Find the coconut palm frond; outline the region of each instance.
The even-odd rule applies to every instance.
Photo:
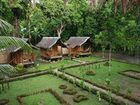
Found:
[[[8,31],[13,29],[13,26],[7,22],[1,19],[0,20],[0,34],[3,33],[9,32]]]
[[[13,47],[13,46],[18,48],[19,47],[20,47],[24,50],[28,51],[32,51],[32,49],[29,44],[24,41],[23,39],[14,37],[2,36],[0,36],[0,49],[3,49]]]
[[[10,76],[16,73],[16,71],[14,67],[8,64],[0,64],[0,79],[6,79]]]

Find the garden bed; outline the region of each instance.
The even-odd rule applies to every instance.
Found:
[[[8,105],[9,103],[9,99],[0,99],[0,105]]]
[[[110,70],[111,75],[109,77],[108,66],[104,66],[103,63],[102,63],[98,69],[95,65],[90,67],[86,66],[83,66],[75,68],[65,69],[64,72],[70,75],[75,76],[90,83],[92,83],[97,86],[98,86],[107,90],[111,90],[110,89],[115,93],[127,98],[133,101],[140,103],[139,95],[136,93],[139,93],[139,81],[137,80],[133,80],[130,78],[125,77],[118,74],[118,72],[120,72],[124,69],[133,68],[137,70],[140,68],[140,66],[136,65],[130,64],[114,61],[112,61],[111,72]],[[90,70],[96,72],[96,75],[93,76],[89,76],[85,73]],[[105,80],[108,79],[111,81],[111,82],[109,86],[107,84]],[[95,58],[91,58],[89,59],[93,59]],[[129,88],[128,86],[129,84]]]
[[[112,91],[114,93],[127,99],[137,103],[140,103],[140,102],[139,98],[135,97],[133,97],[129,95],[122,93],[118,92],[116,89],[109,87],[107,87],[107,86],[92,82],[92,81],[82,78],[72,74],[66,72],[62,72],[65,73],[71,76],[79,79],[88,83],[93,84],[91,85],[96,86],[103,89],[107,91]],[[115,104],[118,103],[121,105],[122,105],[124,104],[120,101],[113,100]],[[110,101],[109,100],[104,93],[103,95],[102,93],[102,98],[103,96],[106,100]],[[84,90],[88,90],[90,88],[83,88]],[[77,86],[82,87],[80,85]],[[92,92],[95,93],[95,91]],[[72,82],[71,80],[70,82]]]
[[[39,95],[43,93],[45,93],[45,94],[49,92],[50,93],[61,103],[59,104],[66,105],[70,105],[64,98],[60,96],[57,92],[50,88],[51,89],[40,90],[42,91],[37,91],[32,93],[28,93],[17,96],[17,99],[19,103],[19,105],[26,105],[29,103],[25,103],[24,98],[30,97],[31,96],[38,95],[39,93]],[[48,102],[45,100],[49,99],[46,97],[46,99],[42,100],[41,98],[42,98],[44,97],[40,97],[40,101],[39,99],[38,102],[39,105],[42,104],[40,105],[44,104],[48,104],[46,105],[50,104],[48,103],[49,101]],[[35,98],[33,97],[31,98],[29,99],[32,100]],[[35,103],[31,105],[37,104],[38,103],[33,102]],[[58,105],[58,104],[56,101],[57,105]]]
[[[47,89],[51,88],[57,92],[62,98],[72,105],[94,105],[92,104],[99,105],[107,105],[109,104],[106,100],[102,99],[102,102],[99,102],[96,96],[91,93],[90,93],[86,91],[82,90],[74,85],[55,76],[49,74],[41,76],[25,79],[17,81],[14,81],[10,83],[10,89],[8,91],[0,93],[0,99],[9,99],[10,101],[9,105],[18,105],[18,101],[14,98],[25,93],[30,94],[32,92],[38,92],[38,91]],[[82,101],[80,103],[76,103],[73,101],[73,97],[75,96],[67,95],[63,94],[63,89],[60,89],[59,86],[61,85],[64,84],[69,88],[73,88],[77,90],[77,92],[86,95],[88,98],[88,100]],[[41,95],[37,94],[39,95],[34,95],[30,97],[24,98],[25,102],[30,103],[26,105],[32,105],[32,101],[35,101],[36,99],[40,99]],[[59,102],[50,104],[52,105],[58,105]],[[55,98],[53,98],[54,102],[56,102],[57,100],[55,101]],[[30,99],[31,97],[31,101]]]
[[[126,70],[122,72],[118,72],[121,74],[132,78],[140,80],[140,72],[139,71],[131,70]]]

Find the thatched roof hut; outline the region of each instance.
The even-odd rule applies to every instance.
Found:
[[[10,64],[15,65],[22,63],[22,64],[26,66],[26,65],[30,65],[35,63],[36,57],[37,56],[33,53],[25,51],[20,47],[18,47],[14,46],[10,48],[9,51],[11,56],[10,63]]]
[[[66,41],[67,46],[69,50],[69,53],[74,56],[79,56],[79,55],[83,56],[86,55],[90,55],[91,53],[91,44],[90,37],[70,37],[68,41]]]
[[[64,43],[60,40],[60,37],[43,37],[42,39],[36,46],[40,48],[41,54],[41,56],[47,59],[55,59],[62,58],[62,47],[66,47]],[[60,50],[61,48],[61,52]]]
[[[36,55],[30,52],[25,51],[20,47],[15,46],[11,46],[11,47],[3,49],[0,50],[0,64],[9,64],[16,65],[20,63],[24,64],[22,65],[27,65],[34,64],[34,63],[36,59]],[[26,38],[21,38],[26,42],[29,40]],[[33,45],[29,45],[34,49],[36,49]]]

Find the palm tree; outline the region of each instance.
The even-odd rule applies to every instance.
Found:
[[[7,22],[1,19],[0,20],[0,35],[3,33],[9,32],[8,31],[13,29],[13,26]]]
[[[0,49],[8,48],[12,46],[21,47],[25,50],[29,51],[33,51],[32,50],[29,44],[28,44],[22,39],[14,37],[2,36],[0,36]],[[11,74],[15,72],[15,71],[12,66],[11,66],[7,64],[6,65],[4,64],[0,64],[0,79],[7,79],[10,75]],[[1,19],[0,20],[0,33],[5,32],[5,33],[11,29],[12,27],[9,23]],[[3,86],[2,84],[2,88],[3,90]]]

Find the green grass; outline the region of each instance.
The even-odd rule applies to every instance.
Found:
[[[108,105],[108,102],[104,100],[103,99],[100,103],[97,98],[94,94],[85,91],[77,87],[76,87],[72,84],[68,83],[68,82],[56,77],[52,75],[43,75],[45,76],[41,76],[27,79],[13,82],[10,83],[10,89],[6,91],[6,93],[4,92],[0,94],[0,99],[4,99],[5,98],[10,99],[10,105],[18,105],[18,103],[16,99],[18,95],[24,94],[25,93],[29,93],[42,90],[45,89],[51,88],[61,95],[64,99],[73,105]],[[65,84],[70,88],[75,88],[78,92],[79,93],[85,94],[88,98],[89,100],[78,103],[73,102],[72,97],[73,99],[73,96],[65,95],[64,96],[63,91],[58,88],[60,84]],[[41,94],[28,98],[30,97],[25,98],[25,101],[29,103],[26,105],[37,105],[33,103],[35,103],[39,101],[42,97]],[[43,101],[46,96],[47,98],[46,102],[52,101],[53,105],[59,105],[58,101],[53,97],[52,96],[48,96],[48,93],[47,95],[43,95]],[[46,104],[48,105],[47,102]]]
[[[30,96],[23,98],[24,101],[26,105],[35,105],[41,102],[41,103],[49,105],[61,105],[57,99],[50,93],[48,92],[49,93],[44,93]]]
[[[65,60],[60,60],[48,63],[45,63],[37,62],[37,65],[39,66],[27,68],[28,71],[32,71],[41,70],[46,70],[54,68],[59,68],[72,65],[77,64],[79,63],[76,62],[71,60],[67,60],[63,59]]]
[[[120,92],[121,91],[123,93],[127,94],[127,89],[131,90],[133,95],[137,96],[140,91],[139,89],[140,87],[140,81],[129,77],[127,77],[119,74],[117,73],[125,70],[131,70],[129,69],[140,71],[140,66],[137,65],[124,63],[116,61],[112,61],[111,72],[110,71],[111,75],[109,76],[108,77],[109,72],[108,71],[108,67],[107,67],[102,64],[100,68],[96,68],[95,65],[90,66],[90,69],[89,66],[85,67],[86,66],[75,68],[69,69],[65,70],[65,71],[78,76],[92,81],[99,84],[104,85],[106,85],[106,81],[105,83],[106,78],[109,78],[111,81],[111,87],[116,88],[119,84],[121,88]],[[88,70],[93,70],[97,73],[95,74],[97,75],[91,76],[86,75],[86,71]],[[80,58],[83,60],[87,61],[91,61],[92,59],[94,60],[97,58],[93,57],[86,57],[84,58]]]

